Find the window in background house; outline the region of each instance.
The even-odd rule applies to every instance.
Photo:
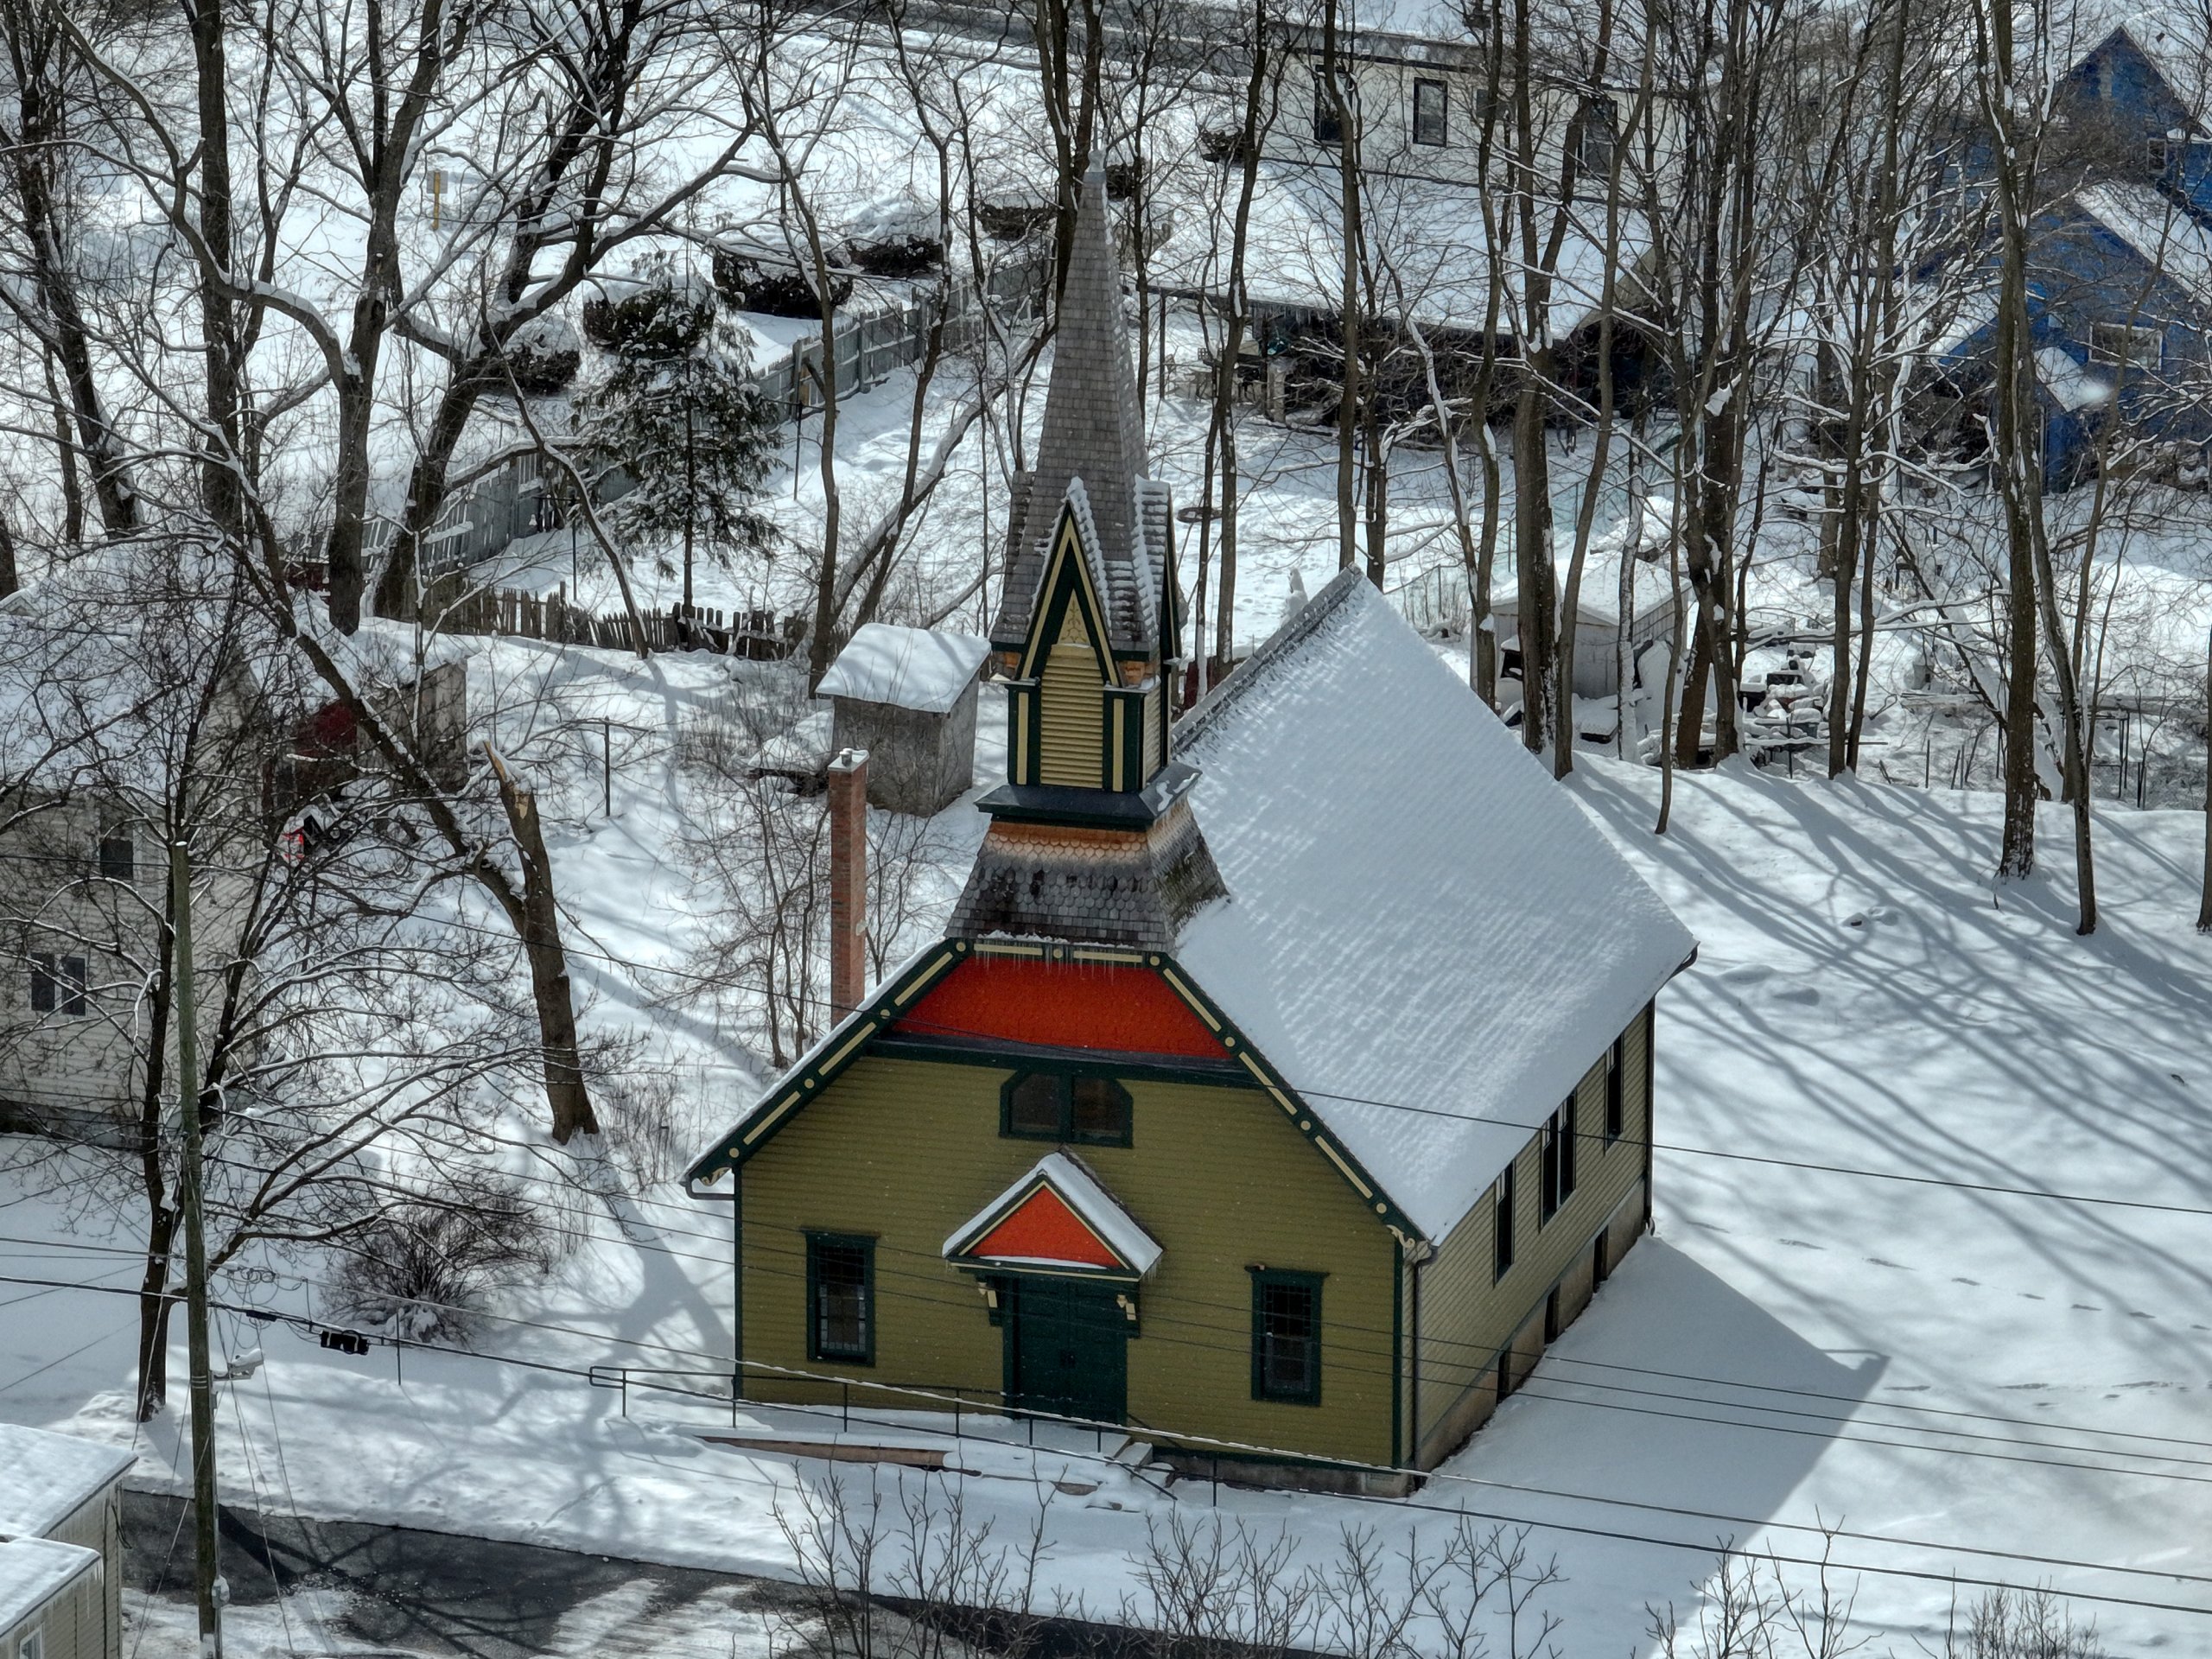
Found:
[[[1577,173],[1587,182],[1597,183],[1609,180],[1613,165],[1618,117],[1616,103],[1611,97],[1599,96],[1586,99],[1576,118],[1573,137]]]
[[[45,1659],[46,1651],[42,1626],[22,1635],[18,1640],[16,1659]]]
[[[1325,73],[1317,71],[1313,76],[1313,136],[1315,143],[1325,145],[1339,145],[1344,139],[1335,98],[1332,95],[1329,79]]]
[[[2088,357],[2092,362],[2153,370],[2162,365],[2164,334],[2158,327],[2102,322],[2091,324]]]
[[[1412,138],[1415,144],[1441,148],[1448,142],[1447,84],[1441,79],[1417,79],[1413,83]]]
[[[134,882],[136,879],[135,845],[127,831],[118,830],[102,836],[98,848],[99,874],[104,880],[125,883]]]
[[[1494,1185],[1494,1281],[1501,1280],[1515,1263],[1516,1166],[1510,1162]]]
[[[35,953],[31,957],[30,1000],[33,1012],[80,1018],[86,1013],[87,963],[82,957]]]
[[[1625,1109],[1624,1092],[1624,1060],[1622,1039],[1617,1038],[1607,1052],[1605,1083],[1605,1135],[1608,1141],[1618,1140],[1624,1132]]]
[[[1253,1297],[1252,1397],[1292,1403],[1319,1404],[1320,1396],[1320,1275],[1261,1268],[1252,1269]]]
[[[809,1357],[866,1364],[873,1362],[873,1271],[874,1240],[865,1237],[810,1233],[807,1237]]]

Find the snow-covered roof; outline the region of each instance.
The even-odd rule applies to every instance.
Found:
[[[98,1568],[101,1559],[96,1551],[82,1547],[41,1538],[23,1538],[0,1543],[0,1632],[31,1616],[79,1574]]]
[[[1358,575],[1344,572],[1176,728],[1176,752],[1201,769],[1192,804],[1230,893],[1186,925],[1177,958],[1429,1238],[1442,1238],[1622,1030],[1694,951],[1694,941],[1549,774]]]
[[[2148,183],[2107,182],[2082,188],[2074,194],[2074,200],[2088,215],[2202,302],[2212,303],[2212,232]]]
[[[0,1483],[0,1538],[39,1537],[53,1529],[130,1468],[137,1456],[127,1449],[38,1429],[0,1422],[0,1470],[7,1472]]]
[[[940,714],[951,711],[966,689],[974,684],[990,646],[984,638],[967,633],[872,623],[859,628],[819,682],[818,695],[886,704],[917,711]]]
[[[1064,1152],[1050,1153],[987,1204],[946,1239],[941,1253],[949,1257],[969,1252],[1039,1187],[1047,1185],[1128,1268],[1141,1276],[1149,1273],[1162,1254],[1161,1247],[1078,1160]],[[1010,1262],[1042,1262],[1045,1259],[994,1255],[986,1259]]]
[[[2084,366],[2063,347],[2051,346],[2037,349],[2032,355],[2037,378],[2056,403],[2069,414],[2108,399],[2113,388],[2109,377]]]
[[[1371,179],[1363,189],[1364,233],[1372,244],[1390,249],[1394,279],[1388,310],[1403,309],[1421,327],[1478,329],[1488,314],[1490,264],[1476,193],[1469,183],[1392,175]],[[1254,306],[1332,313],[1341,306],[1342,261],[1341,176],[1334,168],[1263,159],[1258,168],[1249,222],[1246,286]],[[1594,311],[1604,292],[1606,211],[1602,202],[1572,202],[1553,288],[1551,327],[1557,334],[1571,332]],[[1227,279],[1212,207],[1200,188],[1175,216],[1174,228],[1152,263],[1155,287],[1217,294]],[[1647,257],[1651,240],[1643,215],[1626,210],[1619,215],[1616,241],[1621,270],[1634,270]],[[1514,327],[1510,307],[1499,314],[1501,333]]]

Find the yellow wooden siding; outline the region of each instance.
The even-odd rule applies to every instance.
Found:
[[[1488,1411],[1499,1351],[1515,1338],[1517,1377],[1541,1344],[1543,1302],[1555,1281],[1561,1286],[1564,1317],[1571,1317],[1587,1296],[1592,1237],[1642,1179],[1649,1115],[1643,1058],[1646,1020],[1640,1012],[1624,1033],[1624,1134],[1615,1142],[1605,1141],[1605,1066],[1601,1056],[1577,1089],[1578,1145],[1575,1191],[1561,1210],[1540,1227],[1541,1135],[1534,1135],[1516,1156],[1516,1263],[1502,1280],[1494,1280],[1495,1186],[1454,1228],[1421,1272],[1420,1376],[1415,1460],[1426,1465],[1451,1450]],[[1635,1233],[1616,1234],[1608,1253],[1614,1262]]]
[[[1096,657],[1077,606],[1071,602],[1066,608],[1058,639],[1050,647],[1039,678],[1040,783],[1095,788],[1102,785],[1103,693]]]
[[[1251,1090],[1132,1080],[1134,1145],[1073,1149],[1163,1246],[1162,1259],[1141,1289],[1141,1331],[1128,1344],[1128,1409],[1134,1424],[1292,1449],[1306,1455],[1388,1463],[1392,1456],[1391,1300],[1396,1242],[1267,1096]],[[897,1383],[961,1387],[996,1398],[1002,1383],[1002,1332],[991,1325],[975,1277],[942,1262],[943,1240],[1052,1147],[999,1135],[1001,1070],[864,1056],[744,1167],[746,1355],[748,1361]],[[1321,1402],[1317,1407],[1253,1401],[1250,1388],[1250,1265],[1324,1273]],[[809,1361],[805,1344],[804,1234],[810,1230],[875,1235],[879,1313],[873,1367]],[[747,1385],[763,1398],[835,1399],[834,1385],[769,1385],[756,1376]]]

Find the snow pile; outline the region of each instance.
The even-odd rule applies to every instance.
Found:
[[[1692,938],[1532,756],[1356,572],[1344,572],[1176,730],[1176,752],[1201,769],[1192,805],[1231,895],[1192,919],[1177,957],[1428,1236],[1440,1239],[1694,949]]]
[[[914,711],[939,714],[950,712],[976,677],[989,649],[987,639],[966,633],[871,623],[858,629],[820,682],[817,695],[895,706]]]

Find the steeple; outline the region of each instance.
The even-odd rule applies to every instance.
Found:
[[[1080,480],[1086,499],[1109,647],[1115,653],[1179,659],[1167,492],[1146,476],[1146,442],[1141,402],[1137,396],[1102,161],[1095,156],[1084,180],[1053,344],[1053,362],[1034,467],[1015,480],[1007,548],[1007,574],[991,642],[1004,652],[1021,649],[1039,606],[1054,530],[1073,482]]]
[[[1017,478],[1011,510],[1006,582],[991,641],[1008,696],[1007,782],[978,802],[993,820],[953,918],[956,937],[998,934],[1167,950],[1186,917],[1224,889],[1185,798],[1197,774],[1171,757],[1171,671],[1179,659],[1180,607],[1173,569],[1171,503],[1166,488],[1144,475],[1145,444],[1101,165],[1096,159],[1083,182],[1034,470]]]

